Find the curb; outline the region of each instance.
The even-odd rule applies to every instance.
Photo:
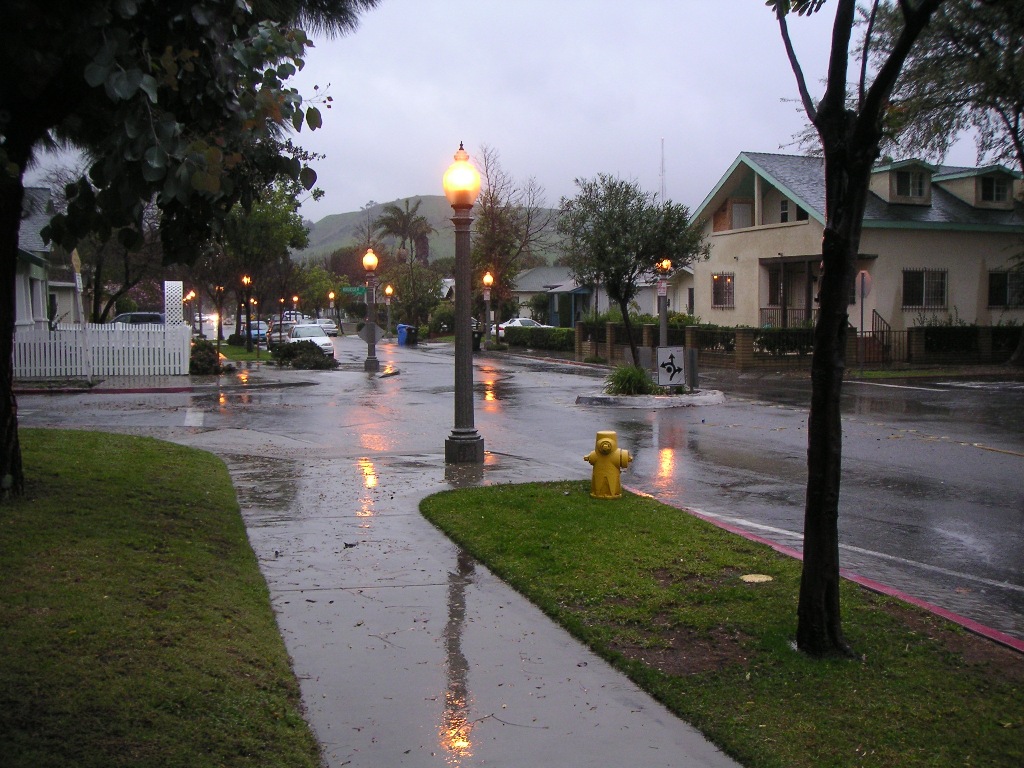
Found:
[[[633,396],[623,396],[599,394],[578,396],[575,402],[578,405],[610,406],[632,408],[656,409],[721,404],[725,402],[725,395],[719,390],[703,390],[693,394],[675,395]]]
[[[1024,641],[916,597],[897,589],[841,568],[840,576],[873,592],[891,597],[929,612],[963,627],[966,631],[992,641],[1011,650],[1024,654]],[[651,498],[736,535],[753,542],[763,544],[780,553],[802,561],[802,552],[778,543],[733,525],[700,513],[688,508],[662,501],[652,494],[624,485],[623,487],[636,495]]]

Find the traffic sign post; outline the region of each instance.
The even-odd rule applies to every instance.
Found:
[[[657,353],[658,385],[665,387],[684,386],[686,381],[685,374],[685,368],[686,352],[685,347],[678,347],[658,346]]]

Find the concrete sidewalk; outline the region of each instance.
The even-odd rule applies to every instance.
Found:
[[[300,680],[308,718],[323,745],[328,766],[596,766],[736,768],[737,764],[551,621],[525,599],[465,555],[420,515],[417,504],[427,495],[457,486],[589,477],[583,456],[593,445],[592,427],[573,427],[580,445],[564,449],[524,444],[516,420],[479,405],[478,425],[485,424],[488,454],[485,467],[445,467],[442,445],[452,426],[452,360],[448,349],[377,346],[382,363],[400,369],[401,375],[384,378],[356,371],[366,348],[345,339],[338,341],[340,372],[296,372],[255,365],[207,395],[193,393],[190,411],[202,410],[202,427],[175,433],[171,439],[213,451],[228,463],[252,543],[267,581],[280,627]],[[490,386],[487,360],[478,359],[484,386]],[[570,405],[568,389],[558,408]]]

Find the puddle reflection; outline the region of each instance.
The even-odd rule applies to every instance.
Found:
[[[358,460],[357,464],[363,475],[363,483],[367,491],[372,491],[378,486],[378,477],[376,468],[371,459],[365,457]],[[375,515],[373,494],[368,493],[361,496],[359,500],[359,506],[356,512],[356,517],[372,517]]]
[[[445,663],[447,682],[444,698],[445,706],[438,732],[440,745],[445,751],[446,764],[453,766],[461,766],[463,758],[472,757],[472,732],[475,722],[469,720],[470,700],[468,685],[468,662],[462,650],[462,635],[466,618],[466,587],[472,583],[474,564],[470,555],[460,551],[457,560],[457,572],[448,572],[448,621],[443,633],[446,656]]]

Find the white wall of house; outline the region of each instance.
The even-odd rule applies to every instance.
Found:
[[[710,223],[706,225],[704,234],[712,249],[709,260],[694,264],[695,312],[703,322],[732,326],[742,325],[755,327],[759,325],[760,308],[767,305],[767,274],[758,261],[763,258],[809,256],[820,252],[823,227],[814,219],[804,221],[760,225],[741,229],[713,232]],[[714,275],[720,280],[733,279],[733,306],[716,306],[713,301]]]
[[[1024,321],[1024,308],[989,307],[989,272],[1005,271],[1013,265],[1013,256],[1020,251],[1021,243],[1018,235],[982,232],[867,229],[862,234],[861,253],[878,253],[878,258],[867,266],[873,286],[864,306],[866,316],[875,308],[894,329],[900,330],[920,324],[922,320],[951,318],[982,325]],[[930,297],[929,306],[904,306],[904,270],[934,274],[945,286],[944,303],[937,295]],[[851,306],[851,323],[859,324],[859,303],[856,314]]]
[[[894,329],[899,330],[921,324],[921,320],[955,318],[965,322],[984,325],[1024,321],[1024,308],[989,307],[989,272],[1008,270],[1022,246],[1018,235],[985,232],[882,228],[864,228],[859,252],[878,257],[858,261],[857,268],[866,270],[871,277],[871,291],[864,303],[865,326],[870,329],[872,310],[876,310]],[[759,226],[706,234],[712,247],[710,260],[694,265],[695,309],[703,321],[724,325],[759,326],[761,308],[768,305],[768,273],[761,260],[775,257],[814,256],[819,253],[823,226],[812,219],[800,222]],[[904,306],[904,270],[945,273],[943,278],[934,278],[945,283],[945,300],[932,306]],[[733,306],[712,306],[714,276],[733,279]],[[860,327],[860,296],[850,308],[850,324]],[[801,289],[798,283],[793,290],[798,297]]]

